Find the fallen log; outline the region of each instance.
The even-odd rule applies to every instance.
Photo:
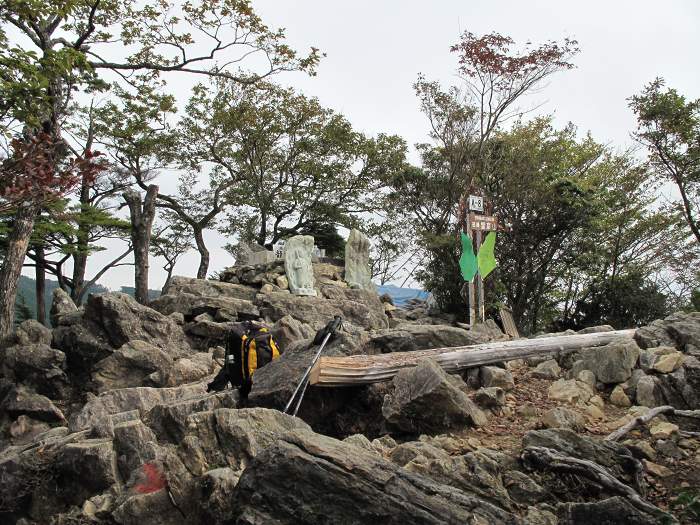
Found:
[[[691,418],[700,418],[700,410],[682,410],[676,409],[672,406],[667,405],[653,408],[646,413],[633,419],[629,422],[608,435],[605,439],[607,441],[618,441],[628,433],[638,426],[646,424],[654,418],[663,414],[668,414]]]
[[[550,357],[567,354],[589,347],[602,346],[621,338],[632,338],[636,330],[630,329],[595,333],[569,335],[495,342],[462,347],[442,348],[374,355],[357,355],[346,357],[321,357],[312,370],[310,380],[312,385],[333,387],[375,383],[391,380],[400,369],[415,366],[420,359],[431,358],[437,361],[443,369],[450,372],[502,362],[533,357]]]

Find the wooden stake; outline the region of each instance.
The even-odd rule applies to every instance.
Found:
[[[485,319],[484,288],[483,279],[479,272],[476,277],[478,289],[478,300],[477,300],[479,315],[479,322],[484,323]],[[477,229],[476,234],[476,245],[477,243],[476,251],[477,255],[481,246],[482,240],[482,231]]]

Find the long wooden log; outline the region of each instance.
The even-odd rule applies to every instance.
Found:
[[[602,346],[621,338],[633,338],[635,329],[616,331],[494,342],[469,346],[391,353],[379,355],[358,355],[346,357],[321,357],[312,370],[310,380],[311,385],[334,387],[389,381],[403,368],[415,366],[421,358],[433,358],[448,372],[513,360],[534,357],[543,357],[567,354],[589,347]]]

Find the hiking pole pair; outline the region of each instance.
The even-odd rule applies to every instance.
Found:
[[[338,328],[342,326],[342,318],[339,316],[335,316],[333,321],[329,322],[316,336],[311,346],[318,343],[322,339],[319,350],[315,355],[310,366],[306,370],[295,390],[285,407],[283,412],[287,413],[298,392],[303,386],[294,410],[291,416],[296,416],[309,383],[309,376],[311,371],[318,360],[326,344],[335,333]]]

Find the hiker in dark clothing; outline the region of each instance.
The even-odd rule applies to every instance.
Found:
[[[252,378],[255,371],[280,356],[280,350],[266,326],[249,321],[234,323],[227,335],[225,347],[225,362],[221,369],[212,382],[208,384],[207,392],[224,390],[230,382],[233,387],[238,388],[241,401],[245,401],[252,387]]]

